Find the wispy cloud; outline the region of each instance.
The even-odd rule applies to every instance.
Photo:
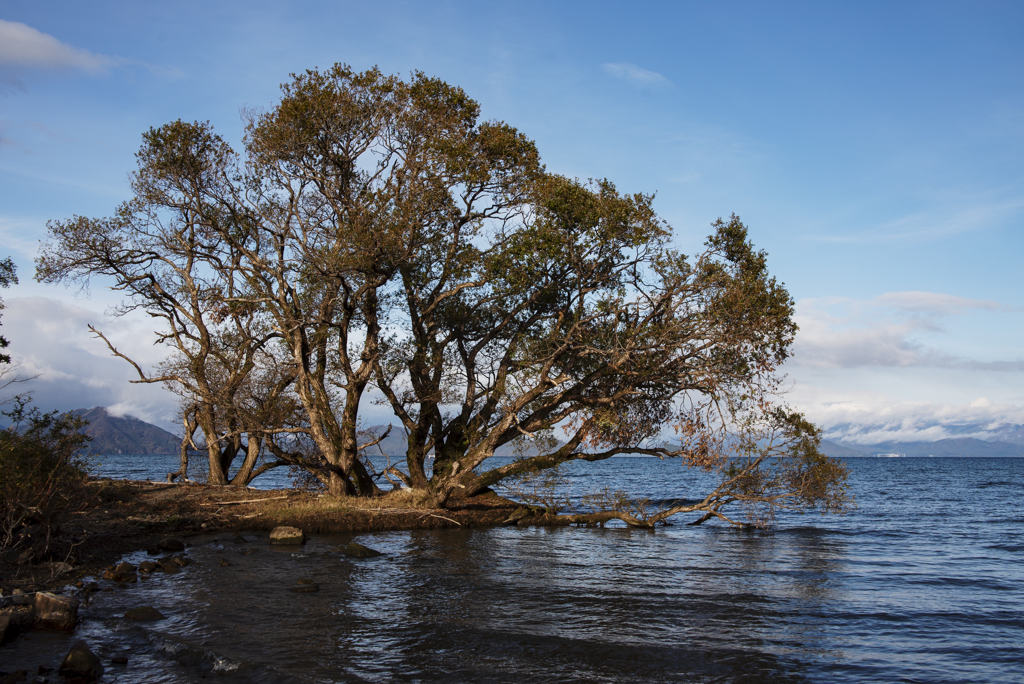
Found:
[[[117,58],[95,53],[66,44],[23,23],[0,20],[0,65],[6,65],[54,69],[68,68],[81,70],[93,74],[103,73],[113,65],[119,62]]]
[[[30,260],[36,256],[39,246],[38,236],[39,224],[33,221],[11,218],[0,215],[0,240],[5,246],[8,257],[12,252]]]
[[[1013,197],[1008,199],[994,200],[984,199],[966,199],[958,206],[953,206],[948,203],[935,203],[945,205],[929,211],[914,213],[859,230],[842,234],[818,235],[816,239],[827,242],[854,244],[891,244],[923,242],[984,229],[1020,213],[1024,208],[1024,197]]]
[[[611,76],[628,81],[637,86],[646,87],[664,86],[669,85],[671,81],[659,73],[645,69],[630,63],[607,63],[603,65],[603,70]]]
[[[995,301],[972,299],[939,293],[909,291],[884,294],[871,300],[859,300],[835,298],[802,300],[797,303],[795,319],[800,328],[794,347],[792,366],[830,369],[868,367],[925,367],[1010,372],[1024,372],[1024,359],[982,361],[952,354],[919,341],[919,337],[926,334],[944,332],[942,318],[980,310],[988,311],[1011,310]]]

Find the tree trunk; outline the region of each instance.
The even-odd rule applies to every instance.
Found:
[[[351,487],[349,480],[337,472],[331,470],[329,481],[328,492],[331,496],[340,497],[344,497],[350,494],[349,488]]]
[[[237,486],[244,486],[248,485],[252,478],[252,474],[261,452],[262,443],[262,439],[254,437],[250,432],[246,446],[246,456],[239,470],[231,480],[231,484]]]
[[[218,443],[215,441],[211,444],[207,443],[208,460],[209,466],[208,483],[216,485],[224,485],[228,484],[226,476],[221,466],[221,455]]]

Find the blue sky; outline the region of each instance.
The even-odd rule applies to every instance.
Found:
[[[271,107],[289,73],[340,62],[402,74],[418,69],[461,86],[482,105],[484,118],[505,120],[536,140],[548,169],[580,178],[611,178],[625,192],[657,192],[656,208],[673,226],[683,249],[697,248],[715,218],[737,212],[797,301],[801,331],[789,372],[790,400],[837,437],[860,440],[939,438],[958,431],[991,436],[998,423],[1024,423],[1024,302],[1020,261],[1024,242],[1024,3],[743,3],[478,3],[227,2],[223,3],[3,2],[0,10],[0,257],[12,255],[22,282],[4,293],[3,331],[24,371],[42,374],[32,383],[40,406],[64,409],[105,404],[167,426],[174,402],[158,388],[130,386],[128,368],[87,335],[85,324],[96,323],[146,360],[158,361],[144,318],[110,321],[103,310],[117,300],[98,286],[89,296],[32,282],[32,260],[48,219],[107,215],[124,198],[143,130],[177,118],[208,120],[234,144],[241,139],[240,107]]]

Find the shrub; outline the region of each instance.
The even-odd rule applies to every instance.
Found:
[[[85,485],[87,476],[81,450],[90,439],[83,431],[87,422],[72,414],[42,413],[36,408],[28,408],[24,399],[16,398],[13,409],[3,413],[13,421],[8,429],[0,433],[0,545],[5,558],[25,562],[42,559],[51,553],[61,525],[71,513],[82,508],[90,495]]]

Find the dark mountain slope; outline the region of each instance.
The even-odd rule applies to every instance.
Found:
[[[180,446],[180,438],[156,426],[130,416],[120,417],[111,416],[103,406],[90,409],[77,409],[71,412],[90,422],[86,431],[93,439],[88,446],[88,452],[94,454],[178,454]]]

